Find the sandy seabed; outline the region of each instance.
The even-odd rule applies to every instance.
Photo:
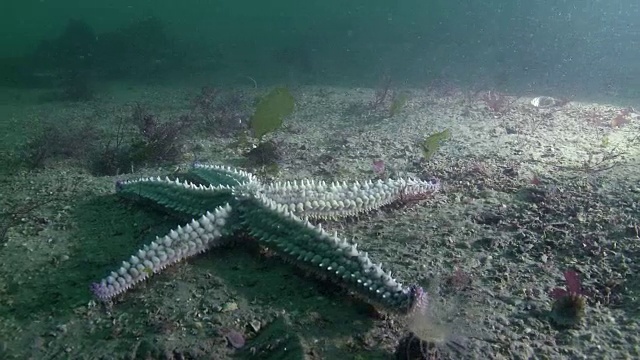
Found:
[[[415,205],[380,210],[355,219],[325,223],[325,227],[353,240],[394,273],[401,282],[422,284],[432,295],[433,322],[439,329],[438,359],[619,359],[640,357],[640,267],[635,260],[640,257],[640,121],[634,111],[612,105],[574,101],[547,110],[531,106],[531,97],[510,98],[510,105],[497,112],[488,107],[482,93],[407,89],[408,101],[400,112],[389,118],[387,110],[368,108],[375,90],[320,87],[292,88],[297,110],[273,136],[284,153],[277,179],[365,180],[375,178],[372,162],[383,159],[388,176],[438,177],[443,191]],[[1,210],[7,212],[32,199],[44,199],[41,205],[28,211],[8,230],[0,251],[0,353],[3,359],[116,359],[125,358],[226,359],[238,352],[248,358],[280,359],[283,345],[291,359],[389,359],[412,319],[376,313],[342,291],[299,272],[275,258],[241,247],[218,249],[166,270],[105,306],[92,301],[88,287],[144,243],[178,225],[170,217],[118,201],[113,195],[114,177],[94,177],[71,161],[59,161],[42,170],[12,172],[0,180]],[[18,104],[0,106],[4,142],[8,144],[41,119],[73,123],[72,119],[91,119],[105,126],[126,112],[125,106],[140,100],[161,117],[170,118],[185,111],[197,89],[150,87],[117,91],[94,102],[29,104],[27,93]],[[563,271],[574,268],[581,278],[587,305],[585,318],[577,328],[560,329],[549,319],[551,289],[564,286]],[[233,139],[209,137],[195,138],[187,147],[197,147],[199,160],[223,165],[240,156],[228,146]],[[447,129],[452,135],[429,161],[423,160],[419,142],[428,135]],[[235,350],[224,337],[235,330],[247,338],[243,350]],[[150,174],[165,175],[175,168],[137,169],[128,178]],[[465,348],[455,353],[443,342],[461,338]],[[187,151],[185,164],[197,157]]]

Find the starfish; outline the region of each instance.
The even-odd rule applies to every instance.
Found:
[[[102,280],[90,286],[94,296],[102,302],[107,302],[168,266],[216,247],[231,243],[241,231],[256,239],[259,244],[285,260],[324,279],[330,280],[352,292],[367,302],[383,309],[406,313],[423,300],[424,292],[418,285],[404,286],[389,273],[384,271],[381,264],[375,264],[366,252],[357,249],[357,245],[326,231],[319,225],[312,224],[310,220],[334,219],[358,215],[392,203],[420,200],[439,190],[440,182],[411,179],[395,179],[347,183],[308,180],[263,184],[254,174],[238,169],[215,165],[195,164],[186,174],[186,180],[152,177],[116,182],[116,191],[119,196],[153,203],[173,212],[193,218],[190,222],[145,245]]]

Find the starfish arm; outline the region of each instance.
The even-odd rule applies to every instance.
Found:
[[[143,178],[135,180],[123,181],[119,181],[116,185],[116,190],[119,196],[139,200],[150,202],[165,209],[174,211],[191,217],[199,216],[209,210],[218,206],[223,205],[228,202],[233,202],[234,197],[231,188],[227,186],[209,186],[197,185],[190,182],[157,177],[158,178]]]
[[[233,213],[230,204],[215,209],[213,213],[208,212],[197,220],[193,220],[184,226],[171,231],[163,237],[158,237],[149,244],[145,245],[120,266],[116,271],[112,271],[107,277],[98,282],[91,285],[91,289],[95,297],[101,301],[107,301],[124,292],[153,274],[161,271],[165,268],[187,258],[204,252],[213,247],[220,246],[228,242],[231,237],[227,236],[238,227],[234,225]]]
[[[334,234],[330,235],[319,227],[302,220],[291,212],[286,207],[264,196],[259,196],[239,202],[243,226],[263,245],[290,262],[323,278],[328,279],[353,292],[368,302],[390,310],[407,313],[416,302],[416,287],[404,287],[379,265],[373,263],[366,252],[359,251],[356,244],[351,244]]]
[[[425,181],[413,179],[389,179],[384,181],[380,180],[376,182],[368,181],[362,183],[358,182],[349,184],[336,182],[328,184],[322,181],[318,182],[306,180],[299,182],[277,183],[264,187],[262,194],[276,202],[287,207],[289,211],[300,217],[328,219],[352,216],[373,210],[397,201],[413,200],[425,198],[440,189],[440,183],[436,181]]]
[[[195,163],[192,168],[188,173],[189,178],[196,183],[205,185],[222,186],[228,186],[232,187],[240,185],[244,185],[250,183],[259,183],[258,179],[253,174],[240,169],[237,169],[230,167],[215,165],[210,165]]]

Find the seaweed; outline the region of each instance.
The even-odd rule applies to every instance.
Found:
[[[549,296],[554,300],[550,314],[550,317],[554,324],[561,328],[565,328],[578,327],[585,316],[586,300],[585,294],[579,277],[575,270],[568,269],[564,271],[563,275],[566,283],[565,288],[557,287],[550,291]]]
[[[162,121],[141,104],[135,104],[129,117],[120,120],[115,133],[105,144],[102,149],[94,151],[90,159],[90,167],[93,174],[98,175],[115,175],[128,171],[133,172],[135,167],[179,162],[182,155],[188,131],[193,127],[193,118],[188,115],[183,115],[176,121]]]
[[[444,130],[430,135],[424,139],[420,145],[422,150],[423,155],[425,160],[429,160],[436,152],[440,147],[442,142],[446,141],[450,138],[451,134],[449,128]]]
[[[370,104],[370,110],[374,111],[384,106],[384,105],[392,92],[391,87],[391,76],[387,74],[383,75],[377,88],[375,92],[374,100]]]
[[[52,160],[71,159],[83,158],[91,149],[93,143],[99,139],[99,133],[96,126],[92,122],[85,121],[78,123],[74,122],[68,123],[47,121],[43,124],[37,124],[42,127],[37,129],[35,133],[24,143],[18,151],[20,160],[30,169],[45,168]]]
[[[292,113],[294,109],[294,99],[287,88],[281,87],[273,90],[268,94],[262,98],[258,104],[256,109],[250,120],[250,127],[255,137],[259,140],[265,135],[280,128],[284,118]]]
[[[389,116],[392,117],[400,113],[406,104],[408,100],[408,95],[405,93],[395,94],[394,96],[391,103],[389,111]]]

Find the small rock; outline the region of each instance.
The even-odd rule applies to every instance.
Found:
[[[593,342],[595,339],[595,335],[592,333],[591,332],[583,334],[580,336],[581,340],[582,340],[586,342]]]
[[[238,306],[236,302],[228,302],[224,304],[219,308],[220,313],[221,312],[230,312],[234,311],[238,309]]]
[[[249,324],[252,331],[253,331],[256,333],[258,333],[261,328],[261,322],[258,320],[252,320]]]
[[[225,335],[225,339],[227,340],[229,345],[236,349],[238,349],[242,348],[245,344],[245,339],[243,335],[237,331],[233,330],[228,330]]]
[[[499,315],[495,317],[495,321],[504,326],[509,326],[510,324],[510,323],[507,319],[507,318],[501,315]]]

